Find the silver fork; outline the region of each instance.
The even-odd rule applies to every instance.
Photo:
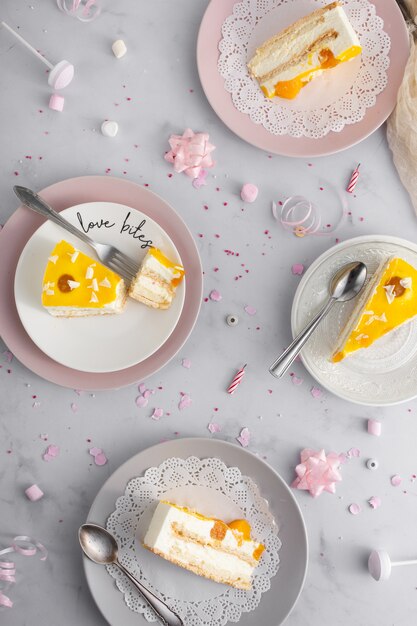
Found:
[[[94,241],[83,232],[74,226],[58,213],[51,208],[38,194],[27,188],[20,186],[14,186],[14,192],[22,203],[29,208],[52,221],[80,239],[94,249],[98,257],[103,264],[124,278],[128,283],[132,282],[138,270],[139,264],[135,262],[119,250],[111,245],[103,244]]]

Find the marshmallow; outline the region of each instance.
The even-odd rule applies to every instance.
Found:
[[[255,201],[258,195],[258,189],[256,185],[249,183],[247,183],[242,186],[241,192],[240,194],[243,201],[246,202],[251,203]]]
[[[64,107],[65,99],[63,96],[55,93],[51,95],[49,102],[49,108],[56,111],[61,112],[62,112]]]
[[[119,39],[119,40],[114,41],[112,45],[112,49],[114,56],[118,59],[122,58],[125,54],[126,54],[127,50],[126,46],[123,40]]]
[[[101,127],[101,131],[104,136],[109,137],[114,137],[117,135],[118,131],[118,123],[114,121],[107,120],[102,123]]]
[[[53,89],[58,90],[62,89],[69,85],[72,80],[74,76],[74,66],[66,60],[62,60],[51,69],[48,78],[48,83]]]
[[[44,495],[44,494],[40,488],[35,484],[32,485],[25,490],[25,493],[28,499],[33,502],[40,500]]]
[[[380,421],[373,419],[368,419],[367,429],[369,434],[376,436],[380,436],[382,431],[382,426]]]

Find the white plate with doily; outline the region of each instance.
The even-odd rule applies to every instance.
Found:
[[[355,304],[353,300],[346,303],[338,303],[320,325],[301,353],[302,362],[318,383],[336,395],[346,400],[364,405],[379,406],[399,404],[417,397],[417,318],[377,340],[370,348],[360,350],[336,364],[330,362],[329,358],[334,350],[340,330],[346,322]],[[381,261],[394,255],[403,258],[417,268],[417,244],[395,237],[374,235],[358,237],[336,245],[319,257],[308,269],[301,281],[295,295],[292,309],[291,322],[293,337],[299,332],[321,307],[328,296],[328,286],[331,278],[338,268],[351,261],[363,261],[367,266],[369,275],[373,274]]]
[[[166,601],[184,620],[185,626],[224,626],[232,622],[248,625],[255,622],[276,626],[282,624],[296,603],[304,582],[307,565],[307,536],[300,509],[290,489],[275,471],[259,458],[234,444],[208,439],[181,439],[159,444],[140,453],[121,466],[108,480],[98,494],[89,512],[88,520],[105,525],[118,539],[121,561],[145,584]],[[266,550],[254,575],[253,590],[245,592],[201,578],[145,550],[140,543],[157,500],[165,498],[195,508],[208,515],[219,516],[227,521],[245,516],[252,525],[254,538],[265,542]],[[153,623],[157,620],[151,609],[145,605],[130,583],[111,568],[107,571],[84,558],[86,577],[96,603],[111,626],[135,626]]]
[[[343,6],[360,40],[362,48],[361,56],[324,73],[305,87],[296,99],[266,98],[255,80],[250,77],[246,65],[256,48],[266,39],[280,31],[298,19],[329,3],[323,0],[224,0],[211,0],[201,24],[197,47],[197,60],[200,78],[207,97],[217,114],[232,131],[250,143],[270,152],[291,156],[319,156],[340,151],[364,139],[384,122],[394,108],[398,90],[409,54],[409,40],[404,20],[395,2],[391,0],[344,0]]]

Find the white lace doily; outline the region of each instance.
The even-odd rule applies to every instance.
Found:
[[[227,17],[222,26],[222,38],[219,45],[218,71],[225,80],[225,89],[231,94],[234,105],[239,111],[250,116],[252,122],[262,125],[266,130],[275,135],[288,135],[295,137],[321,138],[331,131],[340,132],[346,125],[356,123],[363,119],[367,109],[375,105],[377,95],[381,93],[387,84],[387,69],[389,65],[390,37],[383,31],[383,20],[377,16],[375,6],[367,0],[345,0],[343,6],[361,42],[362,55],[327,72],[304,88],[295,100],[274,99],[270,100],[264,96],[256,80],[250,77],[246,65],[258,46],[265,40],[300,17],[325,4],[322,0],[244,0],[233,5],[233,14]]]
[[[162,599],[181,616],[187,626],[223,626],[228,621],[237,622],[243,613],[252,611],[258,606],[262,594],[270,588],[270,579],[278,572],[280,543],[278,530],[267,503],[250,477],[242,475],[237,467],[228,467],[218,458],[199,459],[193,456],[186,459],[170,458],[159,466],[148,469],[143,476],[132,479],[126,487],[125,494],[116,500],[116,509],[108,518],[106,527],[118,540],[120,561],[138,579]],[[225,519],[246,518],[251,525],[254,537],[265,545],[265,550],[253,578],[253,585],[251,591],[242,591],[206,580],[168,562],[143,548],[142,541],[157,501],[164,498],[186,506],[194,507],[204,514],[216,516]],[[132,611],[143,614],[149,622],[156,622],[156,616],[127,578],[113,565],[106,569],[116,581],[117,588],[124,594],[125,602]]]

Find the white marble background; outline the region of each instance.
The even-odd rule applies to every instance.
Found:
[[[352,405],[326,393],[318,401],[309,394],[314,382],[299,363],[293,369],[304,383],[294,387],[289,377],[278,383],[267,372],[269,364],[290,339],[290,307],[299,278],[291,274],[292,263],[308,265],[334,242],[334,237],[298,239],[282,231],[270,216],[270,200],[305,191],[303,180],[314,175],[318,187],[327,181],[343,189],[354,166],[363,163],[356,198],[348,198],[352,217],[336,234],[342,239],[374,233],[417,239],[417,221],[395,171],[382,128],[360,145],[335,156],[312,160],[271,157],[235,138],[217,118],[203,95],[196,70],[195,49],[198,27],[207,3],[202,0],[105,1],[103,15],[93,24],[83,24],[59,12],[53,0],[1,0],[0,15],[53,60],[70,59],[76,66],[77,77],[65,93],[65,111],[61,114],[48,110],[49,91],[43,66],[0,29],[0,191],[0,222],[4,223],[18,205],[11,186],[17,183],[40,189],[64,178],[106,172],[148,185],[178,209],[196,238],[205,270],[205,295],[215,288],[222,292],[222,301],[204,303],[195,330],[183,349],[164,370],[147,381],[149,388],[163,387],[144,410],[136,407],[137,387],[83,395],[46,383],[14,360],[9,366],[3,354],[0,375],[0,546],[8,546],[14,534],[30,534],[48,546],[49,560],[19,559],[19,583],[8,592],[15,604],[13,610],[0,609],[0,623],[14,626],[51,624],[97,626],[104,622],[85,584],[75,531],[85,519],[93,498],[107,477],[127,458],[157,441],[178,436],[210,436],[206,425],[213,420],[223,427],[219,437],[233,442],[243,426],[251,428],[250,450],[261,454],[289,482],[301,448],[308,446],[341,452],[356,446],[362,454],[343,467],[343,480],[334,496],[325,494],[315,501],[306,493],[296,493],[307,523],[310,545],[310,564],[305,588],[288,626],[310,625],[411,626],[417,622],[417,567],[395,570],[389,583],[377,584],[366,573],[365,562],[370,549],[380,546],[397,558],[417,557],[417,486],[409,480],[417,470],[417,405],[415,401],[394,408],[374,409]],[[208,131],[216,147],[217,167],[209,173],[208,185],[196,191],[186,176],[167,177],[171,167],[162,159],[169,134],[188,127]],[[224,393],[231,376],[244,361],[248,363],[246,379],[233,398]],[[242,183],[250,181],[260,186],[257,203],[244,206],[237,195]],[[120,133],[114,141],[104,138],[98,130],[106,117],[119,121]],[[43,433],[62,450],[58,458],[47,464],[41,458],[47,445],[39,436]],[[103,468],[92,464],[87,439],[104,450],[109,460]],[[119,37],[125,40],[129,53],[120,63],[113,58],[109,45]],[[39,503],[29,503],[23,489],[36,481],[46,494]],[[366,434],[366,418],[380,418],[384,433],[379,439]],[[193,400],[192,407],[178,411],[179,391],[187,391]],[[156,422],[149,417],[154,405],[172,413]],[[241,321],[236,328],[227,327],[224,316],[237,313]],[[365,468],[366,458],[377,457],[380,469],[372,473]],[[373,511],[366,502],[373,495],[381,496],[383,506]],[[346,509],[352,501],[362,505],[362,513],[354,518]],[[391,487],[390,476],[397,473],[404,479],[400,488]],[[258,310],[251,318],[243,310],[248,303]],[[326,186],[313,194],[318,202],[326,196]],[[224,248],[241,252],[239,257],[227,257]],[[181,366],[182,357],[192,361],[189,371]]]

